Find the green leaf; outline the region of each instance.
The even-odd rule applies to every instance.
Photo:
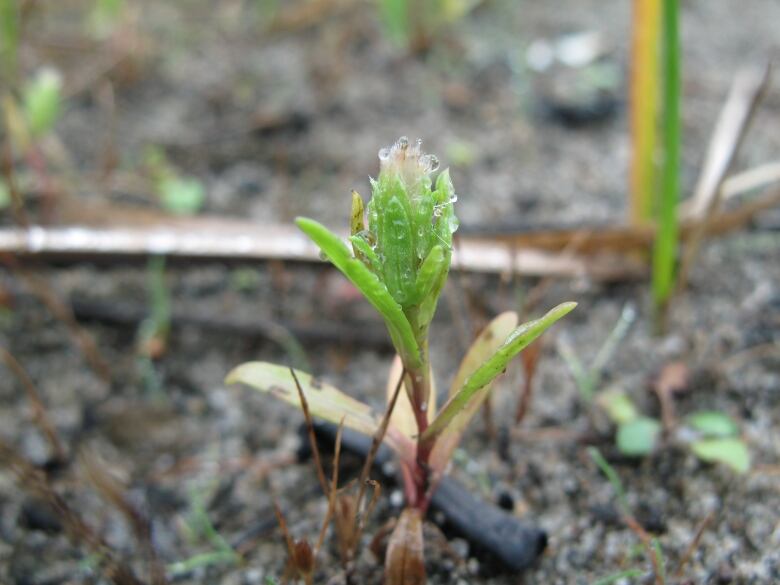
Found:
[[[606,412],[609,417],[614,423],[619,425],[628,423],[637,418],[639,414],[635,406],[629,396],[622,390],[613,389],[598,393],[597,402]]]
[[[59,116],[60,108],[62,80],[60,75],[55,69],[42,69],[31,82],[26,85],[24,92],[23,107],[32,137],[39,137],[52,130]]]
[[[724,413],[716,411],[701,411],[690,415],[686,419],[687,424],[707,437],[728,437],[737,435],[739,431],[737,424],[729,416]]]
[[[160,198],[163,205],[166,210],[177,215],[187,215],[194,214],[202,208],[205,200],[205,190],[201,182],[196,179],[190,178],[183,178],[175,176],[167,176],[160,180],[158,186]]]
[[[703,461],[713,463],[719,462],[728,466],[738,473],[742,474],[748,472],[750,465],[750,456],[746,444],[740,438],[732,437],[726,438],[709,438],[696,441],[691,444],[691,449],[695,456]]]
[[[350,255],[350,251],[340,238],[316,221],[306,218],[296,218],[296,225],[314,241],[328,258],[361,292],[372,305],[377,309],[384,319],[395,347],[408,369],[421,366],[420,350],[410,324],[401,307],[389,293],[386,286],[361,262]]]
[[[381,274],[382,268],[381,263],[375,252],[364,238],[359,235],[352,235],[349,239],[352,244],[356,260],[357,259],[368,265],[375,274]]]
[[[309,374],[296,370],[295,371],[312,415],[337,424],[344,418],[344,426],[370,436],[378,429],[380,419],[368,405],[354,399],[332,386],[318,380]],[[248,362],[238,366],[229,373],[225,381],[228,384],[242,383],[262,392],[268,393],[300,409],[301,404],[295,382],[288,367],[264,362]]]
[[[407,42],[410,33],[409,16],[409,0],[379,0],[379,7],[383,22],[388,34],[392,39],[400,44]]]
[[[0,179],[0,211],[4,210],[11,205],[12,201],[11,193],[9,188],[4,180]]]
[[[471,345],[463,359],[449,391],[449,397],[454,396],[463,386],[465,381],[484,363],[494,355],[517,326],[518,316],[516,312],[505,312],[493,319],[485,328]],[[491,381],[450,423],[437,439],[430,458],[430,464],[436,471],[443,471],[460,440],[467,424],[478,410],[488,395],[493,382]]]
[[[418,303],[430,295],[434,288],[445,265],[445,255],[443,247],[439,245],[433,247],[428,255],[423,262],[418,271],[415,287],[415,295],[414,302]]]
[[[633,456],[641,456],[649,454],[654,448],[661,429],[660,423],[655,419],[648,417],[640,417],[619,426],[616,438],[616,443],[618,448],[624,455]]]
[[[553,324],[576,307],[576,302],[561,303],[539,319],[523,324],[508,336],[504,342],[489,359],[480,366],[468,377],[459,391],[448,400],[435,420],[422,436],[420,441],[430,447],[459,414],[465,410],[468,414],[475,412],[469,406],[472,401],[481,402],[489,388],[489,384],[504,371],[511,360]]]
[[[21,25],[20,10],[21,12],[20,3],[16,0],[0,0],[0,65],[4,70],[0,72],[4,74],[6,82],[10,82],[16,71],[17,67],[17,57]]]

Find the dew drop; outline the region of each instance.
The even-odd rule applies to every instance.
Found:
[[[319,255],[320,260],[325,261],[327,262],[329,259],[327,255],[322,251],[321,252],[320,250]]]
[[[423,412],[427,412],[428,408],[428,403],[425,401],[423,401],[420,405],[420,410]]]
[[[386,148],[381,148],[378,153],[379,160],[383,162],[388,160],[390,156],[390,149],[385,147]]]
[[[435,171],[439,168],[440,164],[440,162],[436,156],[434,155],[429,155],[429,162],[428,166],[429,168],[429,172],[431,172]]]
[[[453,233],[457,230],[459,226],[459,222],[458,218],[453,215],[449,218],[448,226],[451,233]]]
[[[397,148],[403,151],[407,150],[409,146],[409,141],[407,137],[406,136],[402,136],[397,140],[396,145]]]
[[[449,201],[454,204],[455,203],[458,201],[458,197],[457,194],[453,194],[452,196],[451,194]]]

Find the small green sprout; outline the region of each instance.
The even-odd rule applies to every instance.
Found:
[[[643,414],[625,391],[617,387],[601,388],[604,368],[628,333],[637,313],[631,304],[626,304],[618,320],[590,365],[585,366],[565,337],[559,338],[558,349],[565,362],[585,404],[598,406],[615,426],[615,445],[622,454],[631,457],[641,457],[649,455],[658,448],[662,435],[662,425],[659,420]],[[739,436],[739,427],[730,417],[718,411],[702,411],[690,415],[683,420],[673,438],[692,452],[699,459],[706,462],[724,464],[739,473],[745,473],[749,468],[750,457],[745,444]]]
[[[61,101],[62,79],[59,73],[55,69],[45,68],[39,71],[34,78],[27,83],[23,90],[23,109],[30,134],[33,139],[39,138],[51,131],[59,118]]]
[[[372,184],[372,197],[366,207],[358,194],[352,194],[349,248],[342,239],[314,220],[299,217],[295,222],[319,247],[328,260],[340,270],[381,314],[398,355],[388,378],[388,401],[401,378],[404,386],[390,417],[384,440],[399,456],[408,508],[390,541],[394,553],[387,559],[407,559],[421,555],[422,535],[419,522],[468,424],[484,402],[495,380],[504,372],[510,361],[549,327],[573,309],[577,303],[563,303],[536,320],[518,326],[518,314],[506,311],[489,323],[468,350],[450,388],[446,402],[438,410],[428,347],[428,331],[450,268],[453,233],[459,224],[453,208],[457,198],[447,169],[433,180],[431,174],[438,169],[438,159],[422,152],[420,140],[413,144],[403,136],[393,146],[379,150],[380,172]],[[367,435],[374,435],[382,420],[370,407],[303,372],[295,372],[312,414]],[[237,367],[227,376],[227,383],[243,383],[301,408],[297,385],[288,368],[262,362],[250,362]],[[402,546],[409,555],[401,554],[394,546]],[[389,560],[387,575],[398,575],[400,570],[389,571]],[[404,538],[395,533],[406,530]]]
[[[176,215],[192,215],[201,210],[205,202],[206,196],[205,188],[199,180],[193,177],[182,176],[169,161],[164,151],[160,147],[153,146],[146,149],[144,161],[150,172],[160,202],[165,210]]]

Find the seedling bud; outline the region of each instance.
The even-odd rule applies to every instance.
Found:
[[[411,146],[407,137],[400,137],[396,143],[379,151],[380,171],[378,178],[372,182],[373,195],[368,205],[368,237],[379,264],[362,259],[384,283],[391,295],[405,310],[425,304],[435,304],[448,271],[451,257],[452,234],[458,225],[453,206],[456,201],[448,171],[441,172],[433,188],[430,174],[440,166],[437,157],[421,152],[421,139]],[[425,264],[426,272],[422,281],[420,271]],[[437,273],[430,273],[434,267]]]

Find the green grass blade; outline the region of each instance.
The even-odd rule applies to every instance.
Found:
[[[360,260],[353,258],[349,250],[339,237],[331,232],[321,224],[313,220],[305,218],[296,218],[296,225],[311,238],[334,265],[354,284],[383,317],[395,346],[408,368],[419,367],[421,359],[419,348],[411,326],[401,307],[395,300],[381,281]]]
[[[561,303],[539,319],[523,324],[513,332],[488,360],[479,367],[464,383],[460,390],[448,400],[437,417],[420,438],[423,445],[432,446],[451,424],[459,426],[467,424],[468,420],[454,422],[456,418],[461,416],[470,417],[473,413],[469,405],[472,401],[480,401],[484,398],[480,394],[490,390],[489,384],[504,371],[511,360],[553,324],[576,307],[576,302]]]
[[[673,290],[678,234],[677,207],[679,194],[680,124],[680,55],[678,22],[679,12],[678,0],[663,0],[662,58],[664,67],[663,112],[662,136],[664,151],[658,217],[658,230],[653,252],[653,274],[652,291],[656,308],[662,310]]]

